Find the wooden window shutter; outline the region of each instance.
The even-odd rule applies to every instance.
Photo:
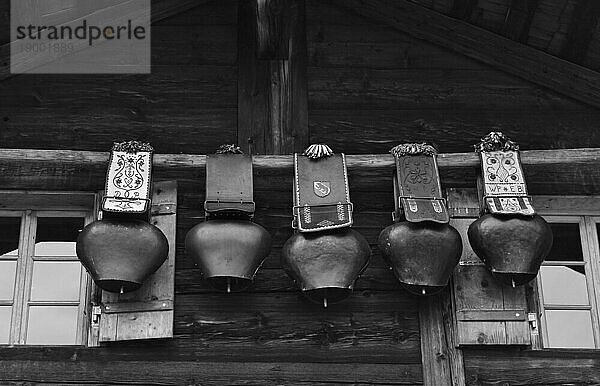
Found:
[[[151,215],[151,223],[158,227],[167,237],[169,244],[169,253],[167,261],[152,275],[147,279],[139,290],[130,293],[118,294],[103,291],[99,294],[100,304],[95,306],[92,315],[92,327],[89,345],[93,346],[103,342],[143,339],[164,338],[173,337],[175,255],[176,236],[177,181],[172,181],[154,182]]]
[[[529,327],[526,295],[524,286],[513,288],[503,285],[495,280],[472,250],[468,240],[467,231],[469,226],[479,215],[479,208],[476,190],[460,189],[448,189],[448,204],[452,218],[450,223],[460,232],[463,242],[463,253],[459,264],[454,272],[452,289],[457,345],[531,345],[531,338]]]

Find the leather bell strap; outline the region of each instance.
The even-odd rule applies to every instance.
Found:
[[[352,203],[350,202],[348,180],[345,158],[344,154],[336,154],[315,160],[295,153],[294,160],[295,175],[294,184],[294,222],[293,227],[302,232],[313,232],[337,228],[348,227],[352,225]]]
[[[518,151],[510,150],[508,151],[500,151],[480,152],[481,165],[483,182],[483,205],[491,214],[511,214],[534,215],[535,211],[527,192],[527,188]]]
[[[442,195],[441,186],[436,158],[434,155],[407,155],[396,157],[396,174],[394,178],[395,204],[396,211],[393,215],[395,221],[399,221],[402,214],[407,221],[416,223],[426,221],[441,223],[449,223],[449,216],[445,200]]]
[[[251,218],[255,211],[255,205],[253,197],[253,176],[252,157],[240,154],[215,154],[206,156],[206,196],[204,205],[207,217],[239,217],[239,216]]]
[[[153,151],[122,151],[113,149],[111,153],[106,180],[105,191],[105,195],[102,202],[102,210],[106,212],[129,214],[142,214],[148,212],[150,208],[153,155]]]

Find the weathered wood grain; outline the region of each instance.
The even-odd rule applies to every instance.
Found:
[[[392,1],[386,0],[371,1],[359,0],[339,0],[335,3],[378,21],[385,23],[413,36],[438,44],[512,74],[580,101],[591,106],[600,107],[600,73],[578,66],[542,52],[520,44],[459,20],[451,18],[405,0]]]
[[[440,114],[452,114],[447,110],[456,110],[463,115],[466,111],[481,110],[496,111],[497,119],[502,120],[507,111],[513,110],[533,113],[547,110],[562,111],[573,109],[577,110],[581,109],[581,105],[549,91],[497,71],[484,69],[479,70],[417,69],[391,70],[366,68],[325,68],[309,67],[309,108],[319,116],[323,110],[338,110],[344,112],[350,110],[369,111],[374,124],[379,121],[379,111],[403,110],[399,115],[404,114],[404,110],[426,111],[433,109],[443,110]],[[318,123],[311,115],[313,126]]]
[[[416,110],[393,110],[379,111],[342,109],[338,110],[311,110],[310,131],[312,141],[322,141],[328,143],[335,151],[349,153],[386,152],[392,147],[401,142],[423,141],[432,142],[443,152],[463,152],[472,150],[472,145],[493,128],[499,129],[520,144],[522,149],[586,147],[600,147],[600,132],[597,128],[600,114],[596,109],[582,109],[577,112],[548,109],[533,109],[522,111],[516,107],[508,110],[469,109],[465,110],[447,109],[422,111]]]
[[[588,385],[595,385],[600,383],[600,352],[593,350],[545,350],[541,351],[497,350],[463,350],[464,356],[467,385],[486,385],[499,384],[522,385],[563,385],[567,384]]]
[[[412,385],[420,383],[420,365],[399,365],[395,366],[371,364],[317,364],[274,362],[268,363],[252,362],[172,362],[168,363],[152,361],[127,363],[117,362],[92,363],[82,362],[53,362],[11,361],[0,364],[7,381],[18,381],[24,379],[36,382],[106,382],[122,384],[167,385],[196,384],[210,385],[229,384],[292,384],[316,382],[355,383]]]
[[[102,188],[109,153],[78,151],[56,150],[1,149],[0,154],[0,181],[6,189],[86,190],[98,190]],[[600,160],[600,149],[559,149],[553,150],[532,150],[520,152],[532,194],[591,194],[598,189],[599,181],[597,164]],[[382,184],[382,179],[391,179],[394,158],[390,155],[348,155],[347,160],[351,185],[356,190],[367,191],[378,185],[389,192],[389,185]],[[263,191],[272,190],[275,185],[284,195],[291,191],[292,156],[259,156],[254,158],[254,167],[256,188]],[[202,181],[205,156],[188,154],[156,154],[155,159],[155,178]],[[455,186],[475,186],[475,169],[480,165],[476,153],[441,153],[438,158],[443,184],[448,187]],[[262,178],[270,183],[261,186]]]
[[[579,0],[576,4],[569,27],[567,34],[567,40],[562,51],[562,57],[570,61],[577,63],[581,63],[586,58],[590,43],[592,39],[600,17],[600,3],[596,1],[584,0]]]

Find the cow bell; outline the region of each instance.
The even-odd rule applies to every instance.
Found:
[[[201,271],[204,278],[208,280],[214,288],[227,292],[236,292],[246,289],[251,283],[258,269],[270,251],[271,245],[271,235],[261,226],[248,220],[222,219],[215,219],[198,224],[189,231],[186,237],[185,244],[186,251],[190,255]]]
[[[101,205],[102,219],[87,225],[78,236],[76,250],[78,258],[100,288],[107,291],[121,293],[134,291],[140,287],[145,279],[159,268],[167,258],[169,249],[168,240],[160,229],[148,222],[151,203],[151,177],[153,148],[148,144],[136,141],[114,143],[111,154],[107,173],[105,194]]]
[[[401,285],[408,291],[417,295],[429,295],[437,293],[446,286],[455,267],[459,262],[462,252],[462,240],[458,231],[449,224],[449,216],[442,193],[436,159],[437,151],[433,146],[422,143],[406,143],[392,148],[390,152],[395,156],[396,172],[393,177],[395,210],[392,216],[395,222],[380,233],[378,244],[384,258],[390,266]]]
[[[244,155],[236,145],[222,145],[215,154],[206,156],[206,199],[204,203],[206,221],[195,226],[188,232],[185,242],[186,251],[200,269],[202,275],[214,288],[228,293],[242,291],[252,284],[255,275],[264,260],[268,256],[271,246],[271,236],[264,228],[252,221],[255,209],[253,198],[253,178],[252,157]]]
[[[296,231],[285,243],[282,252],[281,259],[283,268],[296,283],[307,298],[324,306],[341,301],[351,294],[354,283],[358,276],[367,266],[370,256],[370,246],[362,235],[351,229],[353,208],[349,195],[348,179],[344,154],[335,154],[326,144],[310,145],[304,153],[294,155],[294,193],[293,226]]]
[[[82,264],[93,278],[96,284],[102,289],[110,292],[123,293],[130,292],[138,289],[146,278],[157,270],[167,258],[169,249],[167,238],[157,227],[142,220],[130,219],[103,219],[87,225],[78,236],[76,248],[76,252]]]
[[[459,232],[453,227],[448,224],[441,224],[430,222],[411,223],[405,220],[386,227],[381,233],[378,240],[378,245],[385,260],[390,266],[401,285],[409,292],[418,295],[429,295],[437,293],[446,286],[453,271],[460,259],[462,252],[462,242]]]
[[[504,284],[514,286],[526,284],[535,278],[545,257],[549,254],[553,241],[553,234],[550,226],[540,215],[526,216],[508,216],[485,214],[471,224],[468,230],[468,236],[471,246],[476,254],[484,263],[493,276]]]
[[[287,273],[297,284],[305,295],[311,300],[325,306],[341,301],[350,296],[356,279],[368,264],[371,251],[368,242],[361,234],[349,228],[342,228],[337,230],[315,233],[295,233],[283,246],[281,262],[284,269]]]
[[[542,263],[552,248],[553,237],[551,228],[543,218],[536,214],[528,195],[518,150],[518,145],[511,141],[500,132],[491,132],[474,147],[480,155],[482,170],[480,189],[480,197],[482,216],[471,224],[468,230],[468,238],[474,252],[484,263],[493,276],[501,282],[512,286],[523,285],[536,277]]]

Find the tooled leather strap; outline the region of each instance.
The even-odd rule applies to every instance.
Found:
[[[441,184],[436,159],[436,152],[434,148],[425,144],[404,144],[395,147],[391,151],[395,158],[396,164],[396,173],[394,177],[395,205],[396,210],[393,215],[394,221],[398,221],[403,217],[410,222],[417,222],[430,221],[440,223],[449,223],[449,217],[445,200],[442,195]]]
[[[112,149],[106,180],[105,193],[102,203],[102,212],[114,216],[140,216],[148,213],[150,208],[153,155],[153,149],[149,144],[136,141],[129,141],[120,143],[115,143]]]
[[[207,218],[214,217],[244,217],[251,218],[255,211],[255,204],[253,198],[253,176],[252,157],[241,154],[227,154],[221,154],[207,155],[206,162],[206,193],[205,210]]]
[[[479,144],[475,145],[476,149],[480,154],[483,188],[482,209],[493,214],[517,214],[530,216],[536,214],[528,195],[527,188],[519,155],[518,145],[506,138],[501,132],[490,132]]]
[[[344,154],[336,154],[316,159],[312,159],[303,155],[295,154],[294,159],[295,172],[294,189],[294,227],[301,232],[313,232],[337,228],[348,227],[352,225],[352,203],[350,202],[347,172]]]

